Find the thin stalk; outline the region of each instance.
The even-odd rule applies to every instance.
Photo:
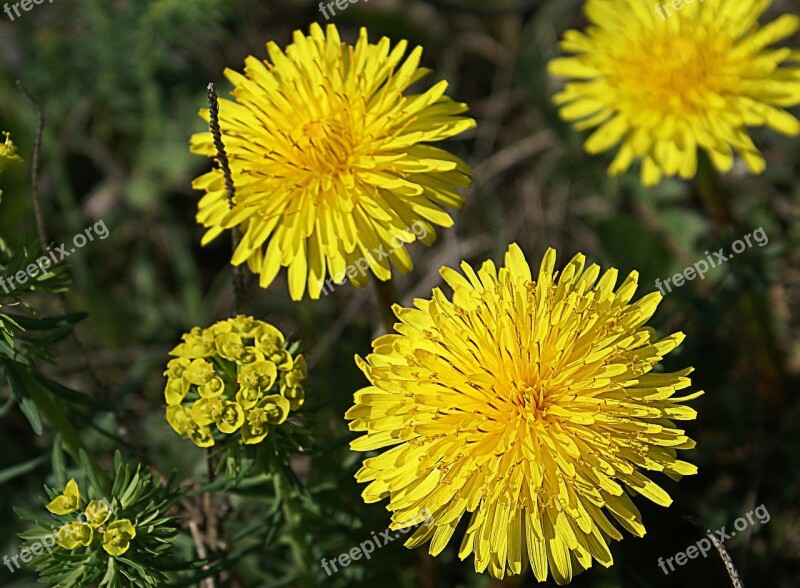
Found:
[[[393,330],[396,319],[392,308],[394,304],[399,304],[399,296],[396,285],[393,280],[383,281],[373,278],[375,291],[378,299],[378,304],[384,326],[390,334]]]
[[[217,159],[224,178],[229,209],[234,208],[235,191],[230,164],[223,140],[219,122],[219,102],[214,82],[207,85],[207,95],[209,107],[209,124],[217,154]],[[204,541],[210,550],[217,551],[220,546],[220,524],[214,492],[206,492],[202,499],[202,508],[205,519],[205,534]],[[244,286],[244,277],[241,266],[235,266],[233,272],[233,312],[235,316],[240,313],[242,297]],[[210,485],[214,481],[216,473],[216,464],[211,450],[207,449],[205,455],[208,482]],[[239,232],[236,226],[231,229],[232,255],[236,250],[239,243]],[[215,588],[219,576],[215,574],[203,580],[203,588]],[[223,493],[222,500],[226,498]]]
[[[61,434],[66,448],[76,463],[81,463],[79,455],[81,450],[85,451],[97,479],[108,493],[111,489],[108,481],[94,456],[83,443],[63,410],[47,391],[27,378],[27,388],[38,408],[46,417],[49,423]],[[33,159],[31,169],[31,191],[40,249],[45,253],[50,242],[43,216],[38,184],[39,169],[41,157],[42,140],[44,128],[44,111],[40,102],[35,98],[21,81],[17,80],[16,85],[33,106],[37,113],[37,127],[34,142]],[[99,390],[104,401],[108,399],[107,390],[87,361],[82,345],[73,327],[70,333],[78,348],[82,368],[90,377]],[[58,297],[61,305],[63,314],[67,314],[67,304],[63,294]]]
[[[218,525],[216,505],[213,492],[205,492],[202,497],[202,508],[205,522],[203,542],[211,552],[217,551],[218,545]],[[205,455],[207,474],[209,484],[213,482],[215,477],[215,466],[212,453],[210,449],[206,447]],[[201,583],[201,588],[216,588],[217,574],[212,575],[203,579]]]
[[[707,215],[714,225],[715,233],[718,237],[722,236],[728,227],[736,228],[733,214],[730,206],[729,195],[721,178],[708,157],[700,151],[696,184],[696,189]]]
[[[235,189],[230,164],[222,137],[219,121],[219,103],[214,82],[207,85],[209,109],[209,124],[217,154],[217,158],[224,177],[229,209],[234,209]],[[233,275],[233,299],[234,313],[239,314],[244,284],[244,277],[242,265],[234,266]],[[236,251],[240,240],[239,230],[234,226],[231,230],[232,246],[232,254]]]
[[[314,588],[315,584],[313,577],[308,567],[310,558],[307,552],[307,543],[303,537],[301,525],[302,514],[295,503],[294,497],[300,483],[293,471],[290,464],[281,462],[281,458],[271,448],[267,448],[267,455],[268,467],[275,475],[276,493],[280,494],[281,507],[288,535],[288,542],[294,562],[298,570],[299,576],[296,585],[305,588]]]
[[[40,103],[33,96],[20,80],[16,80],[16,84],[18,88],[32,104],[37,113],[37,128],[35,137],[32,166],[31,169],[31,182],[32,198],[41,251],[45,252],[49,242],[41,208],[38,187],[38,172],[41,155],[41,148],[44,125],[44,112]]]
[[[727,572],[732,583],[733,588],[743,588],[743,584],[741,580],[730,556],[727,552],[724,546],[719,540],[714,532],[698,518],[689,516],[683,516],[683,519],[702,530],[715,547],[724,563]]]
[[[772,305],[765,291],[750,288],[741,290],[738,309],[745,318],[743,328],[755,342],[756,365],[771,385],[765,386],[764,391],[769,392],[775,387],[779,392],[778,397],[773,399],[785,400],[791,392],[793,378],[787,368],[787,356],[785,346],[781,344],[780,337],[776,330],[776,322],[772,314]],[[746,231],[738,221],[730,203],[730,196],[721,177],[706,154],[701,151],[696,184],[697,193],[709,218],[713,224],[716,237],[721,241],[735,239],[743,235]],[[731,272],[736,274],[738,270],[735,263],[731,266]]]

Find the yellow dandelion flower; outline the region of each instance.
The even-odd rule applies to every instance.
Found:
[[[103,548],[108,554],[116,557],[125,553],[130,548],[130,543],[136,536],[136,531],[130,520],[126,519],[122,519],[109,524],[103,536]]]
[[[81,505],[81,499],[79,489],[75,480],[71,478],[66,484],[64,492],[51,501],[45,508],[52,513],[58,515],[64,515],[72,513],[78,510]]]
[[[430,72],[419,66],[422,48],[415,48],[405,60],[406,40],[392,47],[387,37],[372,45],[363,28],[354,47],[341,42],[336,26],[312,24],[308,36],[297,30],[285,52],[272,42],[267,44],[269,62],[247,57],[244,75],[231,70],[224,72],[234,87],[234,101],[220,100],[220,124],[230,161],[236,194],[233,210],[229,210],[221,169],[196,178],[193,187],[207,193],[199,202],[198,221],[208,229],[202,241],[205,245],[227,229],[238,226],[243,236],[231,262],[236,265],[246,262],[265,288],[271,284],[281,267],[287,267],[290,296],[301,300],[307,288],[311,299],[319,298],[327,274],[341,283],[347,267],[363,257],[378,280],[391,278],[390,262],[401,271],[409,272],[413,264],[404,246],[418,238],[409,228],[417,222],[424,229],[422,241],[429,246],[436,237],[432,224],[450,228],[454,221],[441,207],[460,208],[464,202],[457,189],[469,186],[471,170],[462,160],[430,143],[450,138],[476,125],[473,119],[461,116],[468,108],[444,95],[448,83],[442,80],[421,94],[405,95],[403,91]],[[211,157],[217,155],[209,132],[193,136],[191,151]],[[368,281],[368,274],[352,278],[358,287]]]
[[[286,341],[282,333],[272,325],[250,317],[238,316],[203,329],[195,328],[183,336],[183,342],[170,352],[175,358],[169,361],[164,374],[168,379],[165,388],[166,420],[175,432],[188,438],[199,447],[210,447],[223,435],[238,433],[243,444],[254,444],[264,440],[270,427],[284,423],[291,410],[297,410],[303,404],[304,392],[302,383],[307,375],[306,359],[298,353],[294,358],[285,347]]]
[[[695,465],[676,459],[676,449],[691,449],[695,444],[672,421],[695,418],[695,411],[681,404],[701,393],[678,398],[672,394],[690,385],[689,368],[675,373],[651,373],[652,368],[684,339],[681,332],[661,339],[646,324],[662,297],[654,292],[630,304],[638,283],[635,271],[614,291],[618,271],[611,269],[601,276],[597,264],[584,269],[585,257],[577,254],[559,276],[554,270],[556,252],[548,250],[536,281],[519,247],[511,245],[499,272],[490,260],[476,273],[466,262],[461,265],[464,275],[445,267],[440,272],[454,292],[451,301],[437,288],[430,300],[415,300],[416,308],[395,307],[397,333],[378,338],[366,360],[356,359],[372,385],[355,393],[355,405],[347,413],[351,430],[366,433],[350,444],[356,451],[388,450],[365,460],[356,480],[369,483],[362,495],[368,504],[388,497],[393,529],[407,528],[407,521],[428,517],[431,524],[418,528],[405,544],[412,548],[430,540],[430,553],[437,556],[446,546],[463,516],[469,514],[469,523],[458,555],[463,559],[474,553],[476,570],[498,577],[523,573],[529,562],[537,579],[544,581],[550,572],[561,585],[597,560],[606,567],[613,563],[607,541],[623,537],[607,516],[638,537],[645,533],[640,514],[625,490],[666,506],[672,502],[666,492],[643,474],[642,470],[660,471],[672,477],[696,473]]]
[[[634,160],[642,160],[641,177],[645,185],[656,185],[663,176],[679,176],[688,180],[696,175],[698,147],[705,151],[719,171],[730,171],[734,161],[734,149],[756,175],[765,169],[765,161],[747,132],[750,127],[765,126],[791,137],[800,133],[800,121],[784,109],[800,104],[800,52],[771,46],[798,31],[800,20],[796,15],[784,15],[763,27],[758,24],[759,17],[770,7],[771,0],[708,0],[686,4],[679,11],[639,0],[586,0],[585,12],[592,25],[584,32],[572,30],[566,33],[560,47],[574,56],[555,59],[548,65],[551,73],[572,79],[555,98],[562,117],[581,129],[595,129],[585,142],[585,149],[592,155],[620,146],[608,171],[614,176],[627,170]]]

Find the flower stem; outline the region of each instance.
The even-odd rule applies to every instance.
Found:
[[[733,588],[744,588],[740,579],[737,571],[730,556],[727,552],[724,546],[719,540],[714,532],[704,523],[698,518],[690,516],[684,516],[682,518],[695,526],[705,533],[715,547],[724,563],[730,579],[732,583]]]
[[[754,341],[755,366],[764,376],[763,380],[769,383],[761,388],[766,395],[772,396],[772,400],[783,401],[789,397],[794,378],[787,368],[787,348],[782,343],[776,329],[776,322],[772,315],[772,306],[765,289],[742,288],[739,300],[739,309],[745,320],[740,323],[747,339]],[[701,151],[696,184],[697,193],[709,218],[713,224],[716,237],[720,240],[737,238],[745,234],[745,229],[738,221],[730,203],[730,196],[722,179],[707,155]],[[739,272],[735,263],[731,266],[731,272],[735,275]]]
[[[387,332],[392,333],[396,318],[392,308],[394,304],[399,304],[399,295],[396,285],[392,279],[386,281],[382,281],[375,278],[373,281],[378,301],[379,309],[382,315],[382,320]]]
[[[740,228],[736,223],[734,215],[730,205],[730,196],[719,174],[706,154],[701,151],[698,155],[698,171],[696,181],[696,189],[707,215],[713,224],[715,233],[718,238],[722,238],[729,227],[739,232]]]
[[[228,209],[234,209],[235,189],[230,164],[225,147],[219,122],[219,103],[214,82],[207,85],[209,109],[209,124],[217,153],[217,157],[225,182],[227,197]],[[244,287],[244,277],[242,265],[236,265],[233,270],[233,300],[234,314],[239,314]],[[234,226],[231,230],[232,248],[232,255],[237,250],[240,239],[239,230]]]
[[[277,492],[280,496],[281,506],[283,513],[286,532],[286,537],[293,559],[298,571],[297,586],[304,588],[314,588],[315,584],[309,567],[310,557],[308,553],[308,543],[303,535],[302,518],[302,512],[295,501],[295,493],[299,491],[301,482],[297,478],[289,463],[283,461],[281,457],[271,447],[267,449],[267,457],[268,469],[276,475],[275,483]]]
[[[41,104],[33,96],[20,80],[16,80],[16,85],[34,107],[37,113],[37,128],[35,138],[31,176],[31,183],[32,197],[37,228],[40,244],[40,248],[44,253],[49,243],[46,228],[43,218],[38,188],[38,172],[41,155],[41,148],[44,125],[44,113]]]
[[[217,551],[218,547],[218,524],[216,503],[214,493],[210,492],[206,492],[202,498],[202,506],[205,522],[204,532],[205,531],[204,543],[212,553]],[[213,483],[215,476],[215,465],[213,455],[211,449],[206,448],[205,455],[207,474],[209,484]],[[202,588],[216,588],[217,575],[212,575],[203,580],[204,583]]]

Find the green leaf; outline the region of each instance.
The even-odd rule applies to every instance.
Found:
[[[81,449],[79,451],[80,460],[83,468],[95,492],[97,497],[103,497],[105,493],[103,489],[103,486],[100,482],[97,476],[91,460],[90,460],[89,456],[85,450]]]
[[[1,363],[5,374],[17,403],[21,410],[28,420],[32,428],[37,435],[41,435],[43,431],[42,418],[36,405],[29,396],[23,380],[14,363],[4,359]]]
[[[47,455],[43,455],[26,462],[15,465],[0,471],[0,485],[4,484],[20,476],[32,471],[47,459]]]
[[[101,580],[100,585],[101,586],[107,585],[114,578],[116,574],[115,565],[115,559],[111,556],[108,560],[107,569],[105,574]]]
[[[110,403],[69,388],[47,377],[34,368],[33,373],[36,380],[47,390],[55,395],[75,404],[79,404],[100,410],[109,411],[114,410],[114,406]]]
[[[5,340],[0,340],[0,354],[5,356],[9,359],[18,363],[27,364],[28,360],[11,346],[11,344]]]
[[[123,508],[127,508],[132,501],[136,498],[136,494],[139,488],[139,481],[140,475],[138,471],[137,471],[133,479],[126,490],[123,495],[119,497],[119,501]]]
[[[638,219],[628,215],[621,215],[598,225],[598,231],[603,247],[615,268],[619,269],[621,279],[635,269],[639,274],[640,293],[651,291],[655,288],[655,280],[663,275],[665,268],[671,267],[672,256],[660,237],[647,227]]]
[[[66,468],[66,463],[62,446],[62,438],[60,434],[57,434],[54,440],[51,455],[51,461],[56,484],[57,487],[65,487],[67,479]]]
[[[10,409],[15,403],[15,399],[12,394],[5,403],[0,408],[0,418],[2,418]]]
[[[88,312],[78,312],[70,314],[50,317],[35,317],[19,315],[9,315],[19,326],[25,330],[49,330],[63,328],[70,328],[88,316]]]

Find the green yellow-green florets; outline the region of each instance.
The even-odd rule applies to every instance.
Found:
[[[165,373],[168,379],[165,390],[167,421],[178,434],[186,436],[200,448],[215,445],[215,438],[240,433],[243,444],[257,444],[264,440],[271,428],[285,422],[291,410],[297,410],[304,402],[303,382],[308,374],[303,355],[292,356],[285,346],[285,339],[280,331],[268,323],[244,315],[217,323],[206,329],[195,327],[171,353],[175,358],[168,363]]]

